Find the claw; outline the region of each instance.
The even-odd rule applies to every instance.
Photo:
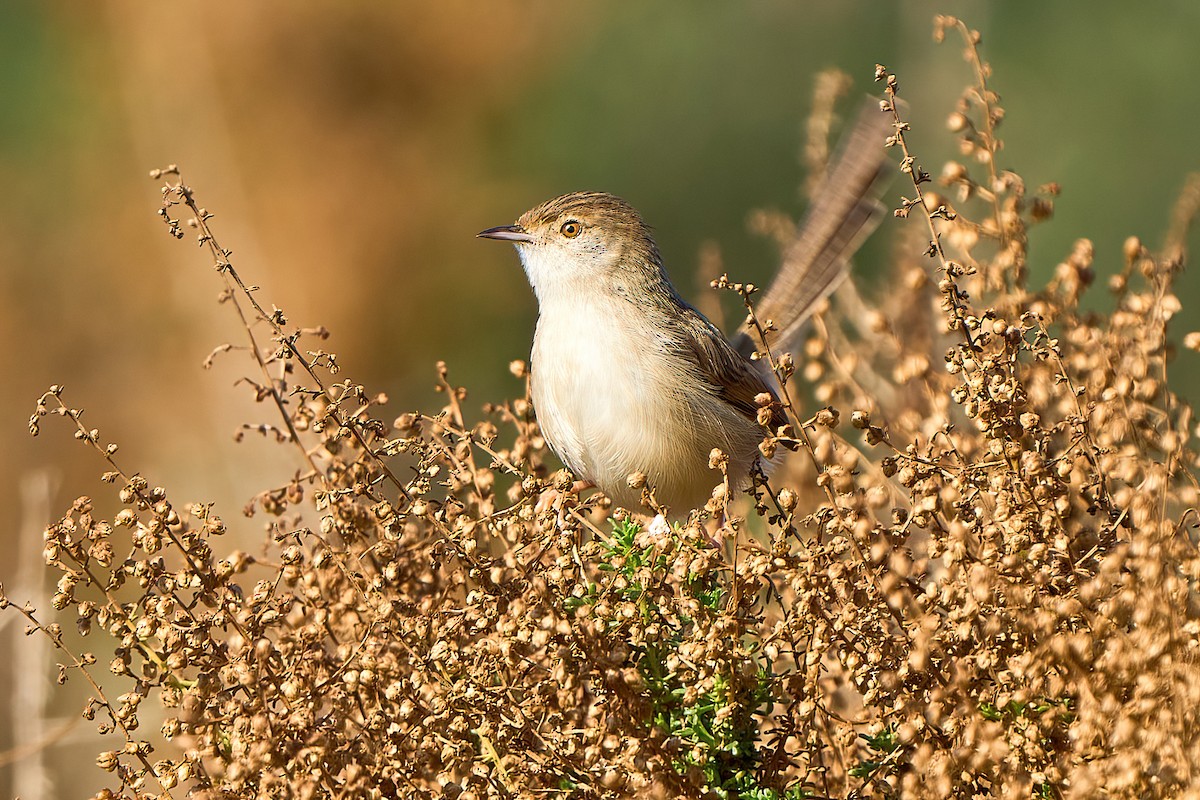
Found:
[[[565,494],[576,495],[589,488],[593,488],[595,484],[590,481],[576,480],[572,484],[569,490],[565,493],[553,488],[548,489],[541,493],[535,505],[535,514],[540,515],[556,508],[562,511],[562,500]]]

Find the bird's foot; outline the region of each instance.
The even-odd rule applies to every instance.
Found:
[[[588,488],[594,488],[595,484],[591,481],[575,480],[565,492],[555,488],[549,488],[542,492],[535,505],[535,514],[540,515],[557,508],[562,513],[562,501],[566,495],[577,495]]]

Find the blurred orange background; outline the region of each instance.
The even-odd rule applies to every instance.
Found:
[[[239,515],[248,493],[288,479],[293,454],[255,436],[233,443],[239,423],[276,420],[232,382],[249,371],[244,355],[226,354],[207,372],[200,364],[214,346],[243,339],[233,311],[214,302],[222,283],[192,238],[177,243],[156,216],[161,182],[148,179],[149,169],[178,162],[242,275],[297,326],[327,325],[346,377],[392,397],[392,410],[434,407],[433,364],[444,358],[454,379],[473,389],[471,407],[521,391],[507,363],[527,356],[536,309],[512,249],[473,238],[477,230],[511,221],[529,206],[570,189],[600,189],[624,195],[648,218],[683,294],[696,299],[695,267],[702,244],[716,241],[732,278],[761,281],[774,264],[773,244],[746,231],[747,213],[762,206],[799,214],[802,129],[817,72],[835,65],[854,76],[857,93],[869,92],[876,61],[898,73],[915,122],[914,147],[933,174],[956,152],[943,122],[970,76],[957,43],[931,44],[932,15],[950,10],[981,31],[1004,107],[1005,166],[1019,171],[1032,186],[1054,180],[1064,185],[1054,221],[1033,233],[1034,282],[1049,275],[1078,236],[1095,239],[1100,272],[1119,269],[1123,237],[1134,233],[1157,246],[1186,173],[1200,167],[1194,81],[1200,6],[1180,1],[1136,9],[1116,0],[1071,5],[1018,2],[907,3],[673,2],[634,4],[490,1],[146,3],[129,1],[15,2],[0,8],[0,354],[8,389],[0,395],[0,579],[18,603],[38,588],[41,526],[79,494],[112,495],[97,479],[104,466],[56,419],[34,440],[23,429],[38,395],[57,382],[105,441],[119,442],[121,465],[169,488],[175,501],[212,500],[250,548],[262,524]],[[0,614],[0,752],[36,742],[58,723],[25,717],[17,697],[31,681],[51,682],[52,668],[27,659],[46,642],[21,640],[15,614]],[[0,795],[64,797],[104,784],[80,729],[41,754],[50,779],[0,763]],[[1193,398],[1199,385],[1194,354],[1183,354],[1177,388]],[[1195,274],[1180,282],[1188,328],[1195,325]],[[888,251],[875,241],[861,260],[860,284]],[[80,704],[57,698],[52,713],[66,719]]]

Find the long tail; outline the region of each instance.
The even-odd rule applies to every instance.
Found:
[[[849,273],[850,259],[861,244],[879,223],[886,209],[878,198],[892,170],[885,154],[884,141],[893,131],[891,115],[880,111],[878,99],[868,98],[848,133],[843,136],[841,147],[798,230],[796,237],[787,248],[776,276],[756,305],[756,314],[760,320],[772,320],[776,330],[769,335],[768,342],[773,348],[788,350],[794,347],[815,306],[836,289]],[[732,338],[733,345],[747,357],[758,343],[744,331]]]

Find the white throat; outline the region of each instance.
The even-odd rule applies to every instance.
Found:
[[[555,310],[554,306],[561,302],[573,303],[579,295],[592,295],[599,286],[611,272],[612,255],[600,249],[592,251],[571,251],[555,246],[525,244],[516,247],[528,280],[538,300],[541,313]]]

